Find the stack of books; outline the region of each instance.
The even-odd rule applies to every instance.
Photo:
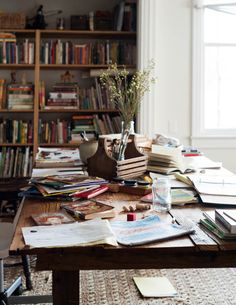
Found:
[[[19,84],[13,83],[15,84],[9,84],[7,87],[7,97],[8,109],[13,110],[23,110],[21,109],[27,110],[31,110],[33,109],[34,97],[34,87],[32,83],[25,84]]]
[[[56,175],[37,178],[31,178],[29,184],[31,186],[24,191],[19,195],[32,198],[46,199],[50,199],[62,201],[75,201],[79,199],[87,199],[95,197],[95,196],[108,190],[108,187],[105,185],[108,183],[105,179],[97,177],[92,177],[87,175],[77,174],[64,174],[60,175]]]
[[[36,168],[43,168],[74,167],[83,165],[82,161],[80,160],[80,156],[79,149],[77,148],[47,148],[39,147],[35,162],[36,162]]]
[[[181,148],[169,147],[157,145],[152,145],[152,150],[149,154],[149,158],[147,171],[148,170],[153,172],[157,172],[165,174],[170,174],[176,171],[179,171],[183,173],[187,170],[186,169],[181,151]]]
[[[86,138],[89,140],[95,140],[97,137],[97,131],[94,122],[94,116],[92,115],[75,115],[73,116],[72,117],[72,123],[73,127],[71,131],[71,139],[70,143],[81,143],[83,140],[83,134],[86,134]]]
[[[221,239],[236,239],[236,209],[217,209],[214,211],[209,211],[203,212],[203,214],[204,218],[200,219],[200,223],[204,226],[203,227]]]
[[[57,108],[64,109],[78,109],[79,105],[78,90],[78,84],[76,83],[58,83],[53,86],[53,90],[49,93],[49,98],[47,99],[45,109],[53,109]]]

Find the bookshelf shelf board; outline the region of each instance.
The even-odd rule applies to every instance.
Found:
[[[18,37],[22,36],[23,37],[35,37],[35,34],[36,30],[30,29],[1,29],[1,32],[5,32],[12,33],[16,35]]]
[[[18,143],[13,143],[15,144],[11,143],[0,143],[0,146],[11,147],[21,147],[30,146],[30,147],[34,145],[31,143],[24,143],[26,144]]]
[[[32,113],[35,111],[31,110],[14,110],[4,109],[0,109],[0,113]]]
[[[94,109],[95,110],[91,109],[80,110],[70,109],[50,109],[48,110],[44,109],[46,110],[41,110],[38,112],[43,113],[75,113],[90,113],[94,114],[99,113],[119,113],[119,111],[115,109],[98,109],[100,110]]]
[[[3,70],[10,69],[23,69],[25,70],[30,69],[34,69],[35,67],[35,65],[33,64],[0,64],[0,69],[5,69]]]
[[[81,144],[79,143],[62,143],[64,144],[56,143],[39,143],[39,146],[42,147],[77,147]]]
[[[79,30],[41,30],[40,32],[42,37],[62,37],[67,36],[65,37],[80,38],[107,38],[116,39],[122,37],[122,39],[126,38],[126,37],[130,39],[131,38],[135,39],[136,37],[136,32],[122,31],[93,31],[83,30],[85,31]]]
[[[43,69],[107,69],[108,67],[108,65],[90,64],[40,64],[40,68]],[[135,68],[135,66],[131,65],[125,65],[127,69],[128,68]],[[123,65],[118,65],[118,68],[123,68]]]

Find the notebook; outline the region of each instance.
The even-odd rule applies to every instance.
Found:
[[[142,296],[147,297],[170,297],[178,295],[176,290],[169,280],[165,277],[133,277],[133,279]]]

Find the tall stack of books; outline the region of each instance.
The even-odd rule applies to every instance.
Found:
[[[236,239],[236,209],[217,209],[214,211],[209,211],[203,212],[203,214],[204,218],[200,219],[200,222],[206,230],[212,233],[221,239]]]
[[[31,110],[33,109],[34,99],[34,87],[32,83],[22,84],[17,84],[13,83],[15,84],[8,84],[7,88],[7,92],[8,96],[7,97],[8,109],[17,110],[23,110],[21,109],[27,110]]]
[[[71,131],[71,143],[80,143],[85,135],[88,140],[92,140],[96,139],[97,135],[97,131],[94,122],[94,116],[92,115],[75,115],[73,116],[72,117],[72,123],[73,127]]]
[[[64,109],[78,109],[79,105],[78,90],[78,84],[76,83],[58,83],[53,86],[53,90],[49,93],[49,98],[47,99],[45,109],[53,109],[57,108]]]

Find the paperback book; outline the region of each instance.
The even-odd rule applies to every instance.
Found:
[[[91,219],[98,218],[111,218],[115,216],[115,212],[114,207],[106,204],[102,202],[93,200],[90,200],[86,201],[73,203],[69,203],[61,206],[67,211],[67,212],[72,214],[77,217],[79,217],[86,220]]]
[[[71,223],[75,221],[70,215],[69,215],[64,211],[62,209],[62,211],[51,213],[46,213],[31,215],[32,218],[37,225],[53,225]]]

